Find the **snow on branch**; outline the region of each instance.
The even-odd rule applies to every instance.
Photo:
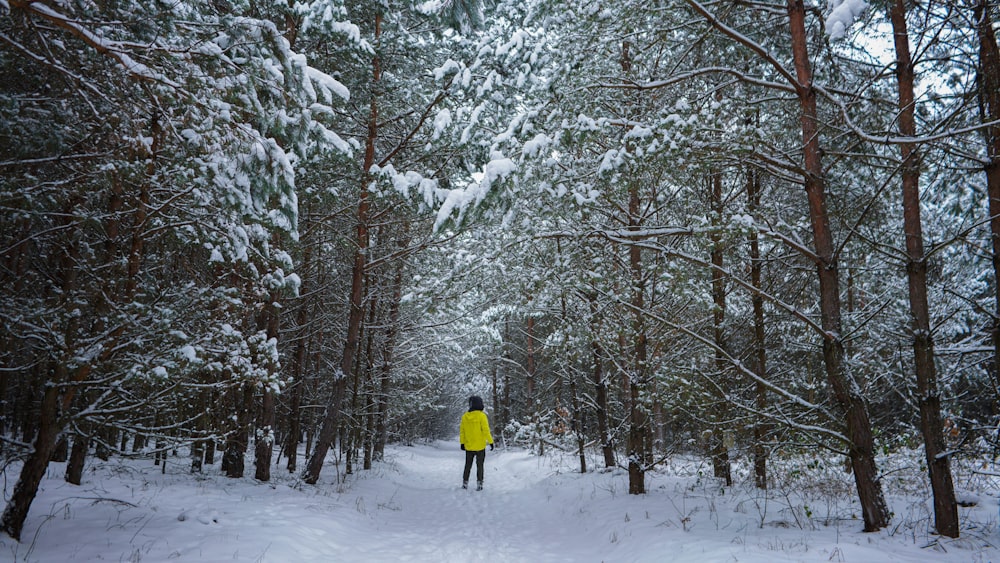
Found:
[[[350,101],[350,92],[343,84],[331,76],[313,67],[304,65],[305,71],[310,80],[319,87],[327,102],[332,102],[334,95],[338,96],[345,101]]]
[[[854,22],[866,9],[868,4],[867,0],[831,0],[830,5],[830,12],[825,22],[826,31],[831,40],[838,40],[845,36],[846,32]]]
[[[679,83],[684,82],[703,75],[712,74],[724,74],[733,76],[742,82],[768,88],[795,93],[795,88],[789,85],[775,82],[749,75],[731,67],[712,66],[700,68],[677,74],[665,79],[645,82],[637,82],[631,81],[598,83],[594,85],[601,88],[616,89],[624,89],[647,90],[669,87]]]
[[[55,10],[44,4],[30,0],[11,0],[10,6],[38,16],[55,25],[70,32],[100,53],[109,56],[117,61],[131,75],[142,80],[162,82],[175,87],[179,85],[141,63],[134,60],[125,52],[122,43],[115,41],[110,41],[92,32],[69,17]]]
[[[510,175],[516,168],[516,164],[510,159],[498,153],[493,153],[491,161],[484,166],[481,179],[471,182],[464,188],[448,190],[444,193],[443,202],[438,212],[433,228],[437,232],[456,210],[460,217],[468,207],[478,205],[485,199],[494,183]]]

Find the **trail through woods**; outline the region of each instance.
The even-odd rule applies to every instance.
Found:
[[[149,460],[92,462],[80,487],[63,482],[64,464],[52,463],[19,545],[6,537],[0,539],[0,561],[347,561],[351,562],[446,561],[535,562],[636,561],[712,563],[717,561],[968,562],[999,561],[994,482],[980,479],[977,507],[962,508],[962,539],[939,539],[927,533],[930,496],[889,494],[894,516],[892,528],[873,534],[863,533],[848,479],[835,463],[816,469],[811,481],[798,481],[803,490],[772,491],[767,497],[751,488],[722,489],[706,476],[712,469],[698,459],[674,459],[649,476],[649,494],[628,496],[627,474],[619,470],[578,474],[573,455],[537,457],[520,450],[487,452],[485,491],[460,489],[463,455],[456,442],[441,441],[413,446],[390,446],[386,461],[337,483],[334,465],[327,466],[318,485],[311,486],[279,469],[271,483],[221,477],[216,464],[199,477],[188,475],[186,456],[171,457],[165,474]],[[13,485],[8,468],[6,495]]]

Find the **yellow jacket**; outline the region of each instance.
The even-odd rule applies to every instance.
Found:
[[[487,444],[493,444],[493,439],[490,431],[488,418],[482,410],[473,410],[463,414],[460,425],[460,442],[464,447],[466,451],[476,451],[485,450]]]

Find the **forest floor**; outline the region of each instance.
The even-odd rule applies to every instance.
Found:
[[[20,544],[0,535],[0,561],[51,562],[75,561],[448,562],[725,562],[1000,562],[1000,534],[997,527],[999,481],[993,477],[958,478],[963,500],[976,501],[975,506],[961,508],[962,538],[953,540],[929,534],[929,503],[917,466],[906,459],[884,471],[888,499],[894,514],[891,528],[875,533],[862,533],[850,481],[837,464],[798,460],[793,471],[776,466],[786,476],[768,494],[743,486],[724,488],[704,474],[712,469],[699,459],[677,457],[647,476],[647,495],[628,495],[627,474],[619,469],[578,474],[578,459],[566,454],[535,456],[518,449],[487,453],[485,491],[460,489],[463,455],[454,441],[389,447],[384,462],[343,479],[331,463],[316,486],[307,485],[277,466],[271,482],[224,478],[213,465],[202,476],[189,475],[185,457],[170,458],[164,473],[149,460],[90,461],[81,487],[63,482],[64,464],[53,463],[30,513]],[[11,466],[4,473],[5,498],[9,498],[19,468]],[[748,480],[737,466],[738,481]]]

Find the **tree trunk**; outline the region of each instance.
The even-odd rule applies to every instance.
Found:
[[[377,382],[378,388],[375,409],[375,427],[374,456],[375,460],[382,460],[387,439],[386,417],[388,416],[388,400],[391,387],[391,376],[397,338],[399,331],[403,283],[406,264],[405,258],[400,258],[397,265],[393,281],[388,323],[386,329],[382,365]],[[397,241],[397,247],[401,250],[410,245],[409,226],[405,225],[404,233]],[[495,371],[494,374],[494,405],[497,405],[495,393]]]
[[[823,341],[823,353],[826,375],[836,400],[845,413],[849,453],[861,506],[866,531],[878,531],[889,523],[889,511],[884,499],[875,461],[873,433],[866,403],[860,388],[851,375],[845,361],[841,325],[841,311],[837,257],[825,201],[825,184],[822,165],[822,152],[819,139],[816,92],[812,85],[813,78],[809,59],[803,0],[789,0],[787,4],[790,24],[793,59],[797,78],[795,86],[801,109],[800,119],[804,154],[805,184],[817,263],[820,292],[821,325],[825,333]]]
[[[375,326],[378,310],[378,299],[371,297],[368,327],[373,327],[367,331],[364,368],[359,368],[360,389],[361,395],[356,401],[364,406],[356,416],[356,423],[358,427],[358,431],[361,435],[360,445],[362,449],[362,468],[370,471],[372,464],[372,448],[374,429],[374,346]],[[378,287],[378,281],[368,284],[373,287]]]
[[[262,389],[261,405],[256,426],[255,447],[255,478],[260,481],[269,481],[271,461],[273,456],[275,412],[275,403],[274,390],[266,383]],[[264,307],[257,322],[258,330],[264,330],[268,340],[275,340],[279,337],[280,319],[278,308],[279,295],[271,292],[267,303]],[[267,371],[270,376],[277,377],[279,367],[268,361]]]
[[[270,468],[273,455],[274,438],[273,427],[275,415],[274,396],[273,390],[266,386],[262,390],[261,404],[255,438],[255,479],[265,482],[270,480]]]
[[[995,285],[995,312],[993,320],[992,333],[994,348],[994,376],[997,382],[997,389],[1000,390],[1000,125],[991,125],[984,132],[987,147],[987,161],[984,166],[987,182],[992,243],[992,257]],[[978,91],[982,123],[1000,121],[1000,52],[990,16],[988,0],[977,0],[974,10],[979,45]]]
[[[18,541],[29,510],[54,451],[64,422],[59,417],[60,408],[67,411],[80,387],[72,386],[67,388],[60,399],[60,385],[69,381],[76,383],[84,381],[92,371],[93,363],[84,363],[69,374],[66,359],[58,359],[48,368],[48,379],[43,374],[39,376],[40,389],[42,397],[35,426],[30,423],[31,416],[26,416],[25,430],[33,427],[35,431],[33,451],[28,455],[12,494],[0,519],[0,529]],[[67,202],[62,225],[67,228],[66,240],[59,257],[61,291],[59,306],[73,308],[72,299],[77,290],[79,247],[73,222],[73,210],[77,203],[75,198]],[[62,353],[67,359],[76,353],[77,315],[73,317],[63,329],[64,340]],[[91,361],[105,360],[113,344],[106,339],[99,357]],[[32,438],[26,434],[24,440],[28,441]]]
[[[714,473],[714,477],[725,480],[726,486],[732,486],[732,475],[725,430],[728,416],[728,404],[725,395],[728,384],[727,377],[728,363],[724,354],[726,346],[724,329],[726,306],[726,298],[725,281],[723,271],[724,261],[722,236],[720,231],[723,209],[722,174],[717,172],[710,176],[710,199],[712,206],[714,230],[711,236],[712,243],[711,260],[713,267],[711,273],[713,304],[713,339],[715,346],[715,362],[717,385],[721,388],[717,395],[718,402],[711,411],[715,423],[710,439]]]
[[[633,361],[632,372],[629,378],[629,429],[628,452],[629,494],[645,494],[644,476],[646,468],[646,444],[648,429],[648,418],[642,399],[647,358],[647,339],[645,325],[644,284],[641,249],[637,244],[631,244],[628,249],[632,285],[633,333]],[[629,207],[628,226],[629,230],[637,230],[641,229],[639,187],[634,181],[629,187]]]
[[[925,453],[934,501],[935,523],[938,534],[954,538],[959,536],[959,520],[950,466],[950,457],[945,447],[940,409],[940,393],[934,357],[927,289],[927,262],[923,246],[919,180],[920,155],[918,147],[913,143],[901,143],[900,147],[902,162],[903,223],[907,256],[907,270],[914,356],[921,429],[924,439]],[[897,120],[901,137],[916,137],[913,63],[910,52],[904,0],[894,0],[890,10],[890,17],[894,32],[896,67],[900,111]]]
[[[44,391],[38,421],[38,427],[33,450],[25,461],[11,497],[0,519],[0,529],[14,539],[20,542],[20,535],[31,505],[37,493],[39,485],[44,475],[57,439],[59,428],[57,417],[59,389],[53,385],[46,385]]]
[[[365,394],[366,400],[366,404],[364,416],[365,421],[364,436],[362,443],[363,453],[363,470],[369,470],[372,468],[374,445],[375,423],[375,400],[373,386],[369,385],[369,389]]]
[[[536,379],[535,336],[535,319],[529,309],[526,324],[526,404],[533,429],[533,436],[537,441],[539,457],[544,455],[545,442],[542,440],[539,417],[540,402],[536,395]],[[530,295],[527,302],[531,304],[532,299]]]
[[[248,447],[249,433],[251,422],[251,415],[254,404],[254,389],[250,383],[243,383],[241,391],[241,396],[238,400],[236,428],[232,432],[227,440],[226,449],[223,455],[224,473],[231,478],[243,478],[245,470],[245,462],[244,457]]]
[[[285,441],[284,449],[287,460],[287,469],[289,473],[295,473],[297,466],[297,451],[301,436],[301,400],[303,385],[300,371],[300,376],[295,378],[291,392],[289,423],[289,427]]]
[[[198,473],[202,473],[204,461],[205,441],[200,439],[196,439],[191,444],[190,456],[191,458],[191,465],[190,472],[193,474]]]
[[[616,466],[614,446],[609,430],[608,419],[608,401],[607,384],[603,372],[603,362],[604,352],[600,342],[597,297],[596,293],[588,295],[590,307],[591,346],[592,358],[592,381],[595,387],[595,403],[598,429],[604,461],[606,468],[611,468]]]
[[[205,440],[204,463],[208,465],[213,465],[215,461],[216,447],[216,440],[214,437],[210,437]]]
[[[190,458],[191,456],[191,473],[202,473],[205,456],[206,436],[208,433],[208,426],[207,419],[209,415],[209,390],[199,390],[197,400],[195,406],[196,410],[194,423],[195,427],[193,433],[195,438],[191,445]],[[199,374],[199,379],[204,383],[207,379],[203,374]]]
[[[502,381],[503,390],[502,395],[501,422],[500,428],[506,428],[507,424],[511,421],[512,414],[511,403],[511,388],[510,371],[509,366],[513,364],[510,347],[510,323],[505,321],[504,347],[505,345],[504,355],[506,362],[504,366]]]
[[[301,404],[308,353],[308,349],[311,343],[311,338],[307,338],[300,332],[292,359],[292,383],[288,433],[285,440],[284,449],[287,460],[287,469],[289,473],[294,473],[297,468],[297,450],[302,431],[301,426],[302,421]],[[308,308],[305,302],[300,302],[296,318],[296,329],[302,332],[309,323]],[[302,261],[302,270],[307,272],[311,262],[312,245],[306,244]],[[300,295],[306,295],[304,282],[300,289]]]
[[[576,380],[574,377],[570,383],[572,399],[572,429],[577,439],[577,446],[580,465],[580,473],[586,473],[587,469],[585,445],[586,443],[586,435],[584,425],[580,398]]]
[[[346,453],[345,474],[353,474],[356,461],[358,448],[363,447],[365,424],[365,417],[361,405],[367,382],[370,365],[368,360],[371,356],[372,337],[373,331],[368,328],[373,327],[375,322],[376,304],[375,298],[370,298],[368,322],[362,325],[359,341],[363,339],[367,341],[364,351],[358,357],[355,365],[351,373],[353,374],[349,415],[347,419],[348,425],[344,428],[347,439],[344,449]],[[364,284],[374,287],[376,283]]]
[[[371,180],[371,169],[375,162],[375,143],[378,136],[378,99],[376,90],[381,79],[381,59],[377,53],[381,32],[382,13],[375,14],[375,37],[376,53],[372,60],[373,73],[368,128],[361,180],[357,218],[357,243],[352,270],[352,282],[346,342],[339,373],[334,374],[334,388],[324,414],[323,421],[312,455],[303,474],[303,480],[309,484],[315,484],[318,480],[326,456],[336,437],[341,415],[341,407],[349,375],[353,369],[360,342],[360,334],[363,317],[364,278],[367,250],[369,245],[368,218],[370,204],[368,186]]]
[[[772,429],[763,414],[767,408],[767,388],[759,379],[755,386],[755,403],[758,413],[754,426],[754,434],[753,451],[755,487],[764,490],[768,489],[767,464],[768,452],[765,442]],[[764,307],[763,297],[756,291],[751,297],[754,317],[754,359],[753,366],[754,372],[762,381],[767,375],[766,362],[767,358],[766,349]],[[749,253],[751,264],[751,285],[761,290],[762,276],[762,264],[757,231],[752,230],[749,237],[750,246]],[[758,174],[752,168],[748,173],[747,193],[748,197],[748,209],[753,216],[760,202],[760,183]]]
[[[82,476],[84,469],[86,457],[90,443],[90,437],[82,434],[77,434],[74,437],[72,446],[67,464],[64,478],[66,482],[76,485],[80,485],[82,481]]]

